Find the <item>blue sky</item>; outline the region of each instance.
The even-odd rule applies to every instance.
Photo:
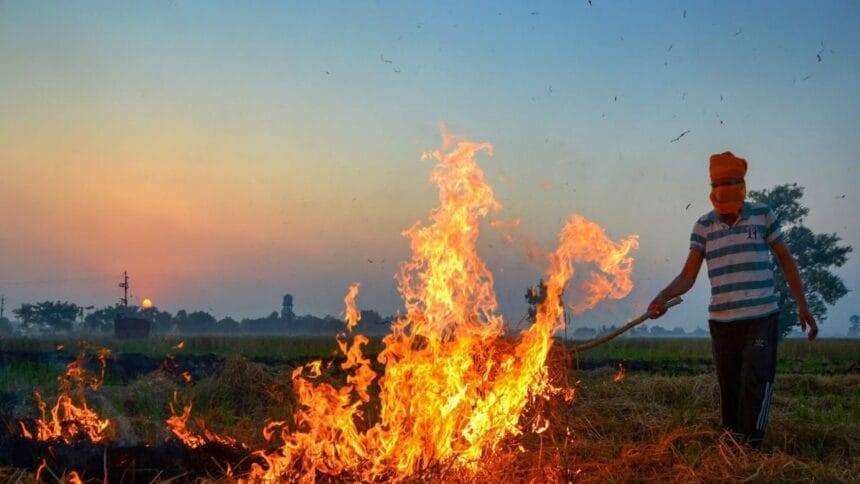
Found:
[[[453,132],[495,145],[496,155],[481,162],[508,216],[523,218],[523,232],[550,247],[566,215],[579,212],[605,226],[612,237],[640,234],[635,291],[626,302],[607,305],[584,317],[579,324],[609,324],[631,317],[676,273],[686,255],[689,232],[695,219],[707,210],[707,155],[729,149],[749,160],[748,184],[753,190],[793,181],[805,186],[812,229],[838,233],[850,245],[860,246],[858,219],[860,84],[860,4],[853,2],[582,2],[270,2],[70,2],[59,4],[7,1],[0,3],[0,159],[8,176],[0,180],[0,216],[11,229],[0,236],[0,290],[14,304],[39,298],[62,298],[103,305],[114,301],[116,273],[130,269],[140,297],[149,296],[167,309],[200,308],[240,317],[276,310],[281,292],[293,292],[299,312],[338,314],[343,293],[352,280],[363,282],[361,305],[392,313],[400,306],[391,276],[408,249],[399,231],[424,218],[436,202],[420,152],[439,146],[437,123],[444,120]],[[489,232],[481,252],[495,272],[502,311],[516,321],[524,310],[522,293],[540,274],[515,248],[498,244]],[[690,329],[705,325],[708,285],[703,275],[687,302],[660,323]],[[860,298],[853,292],[835,307],[823,330],[845,332],[849,315],[860,312]],[[860,284],[860,264],[853,259],[839,272],[852,290]]]

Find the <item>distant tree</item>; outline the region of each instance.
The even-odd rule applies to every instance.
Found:
[[[133,317],[139,317],[150,320],[153,324],[153,327],[156,332],[163,333],[169,333],[173,328],[174,324],[174,318],[169,312],[160,310],[156,307],[144,308],[135,307]]]
[[[686,337],[687,335],[686,331],[682,328],[678,327],[674,327],[671,331],[672,336],[677,337]]]
[[[833,304],[847,294],[848,290],[842,280],[832,270],[846,264],[848,255],[852,250],[851,246],[839,244],[841,240],[836,234],[816,234],[804,225],[804,220],[810,210],[801,203],[804,188],[795,184],[777,185],[770,190],[750,191],[749,198],[755,201],[766,204],[772,208],[783,229],[785,242],[796,260],[806,292],[810,310],[819,322],[825,322],[827,315],[827,306]],[[781,333],[784,337],[799,323],[796,304],[776,262],[772,257],[775,274],[776,289],[778,293],[780,310],[779,323]]]
[[[525,294],[525,298],[529,306],[528,311],[528,320],[533,323],[535,320],[537,313],[537,307],[544,302],[547,296],[547,286],[542,278],[536,286],[528,288]]]
[[[618,328],[614,325],[608,326],[604,325],[600,325],[602,326],[597,330],[597,335],[602,335],[610,333],[616,330]]]
[[[849,318],[850,324],[848,334],[848,336],[853,337],[860,337],[860,315],[855,314]]]
[[[93,332],[107,332],[112,331],[116,317],[122,313],[122,307],[118,305],[100,308],[87,315],[84,320],[83,327],[87,330]]]
[[[659,325],[655,325],[650,328],[650,334],[651,336],[660,337],[665,337],[670,335],[672,333]]]
[[[533,287],[528,288],[525,294],[525,298],[529,306],[528,313],[528,318],[529,322],[534,322],[537,314],[538,306],[546,300],[547,294],[547,287],[544,280],[540,278],[538,285]],[[563,303],[564,293],[562,292],[559,302],[560,307],[563,307]]]
[[[0,336],[9,336],[13,334],[14,330],[13,326],[10,320],[3,316],[0,320]]]
[[[216,331],[217,320],[212,315],[207,312],[201,311],[195,311],[180,319],[177,312],[177,326],[181,334],[199,334],[212,333]],[[185,313],[185,311],[180,311],[180,313]]]
[[[79,313],[81,308],[75,304],[65,301],[44,301],[34,304],[24,304],[12,312],[14,313],[25,327],[38,324],[44,324],[56,331],[66,331],[71,330],[75,320]]]
[[[242,333],[255,334],[266,334],[270,335],[279,334],[285,334],[288,327],[300,327],[307,316],[299,317],[294,317],[294,319],[289,321],[282,319],[278,312],[273,312],[267,316],[260,318],[247,318],[242,320],[241,329]],[[313,319],[318,320],[318,318]]]
[[[215,332],[219,334],[223,334],[232,335],[237,334],[241,331],[241,326],[239,322],[230,317],[225,317],[217,322]]]
[[[593,338],[597,333],[596,329],[589,327],[580,327],[575,330],[573,334],[573,338],[577,340],[585,340]]]

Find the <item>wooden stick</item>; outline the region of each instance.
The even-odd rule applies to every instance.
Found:
[[[575,352],[583,352],[603,344],[617,337],[625,332],[649,319],[653,318],[654,315],[650,312],[646,312],[621,327],[596,339],[590,340],[575,346],[571,349]],[[667,309],[679,304],[684,300],[680,297],[676,297],[666,302],[665,306]]]

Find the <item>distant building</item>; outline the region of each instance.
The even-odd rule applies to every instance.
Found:
[[[295,317],[293,310],[293,296],[290,294],[285,294],[283,297],[282,307],[281,314],[281,319],[287,321],[292,321]]]
[[[149,320],[141,318],[125,317],[119,317],[115,320],[114,327],[114,334],[116,338],[123,339],[145,338],[149,337],[151,327],[151,323]]]

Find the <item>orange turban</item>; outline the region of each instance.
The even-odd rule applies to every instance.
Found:
[[[729,151],[718,154],[714,154],[710,156],[710,163],[709,167],[710,179],[714,180],[726,178],[744,178],[747,170],[747,163],[745,159],[739,158]]]

